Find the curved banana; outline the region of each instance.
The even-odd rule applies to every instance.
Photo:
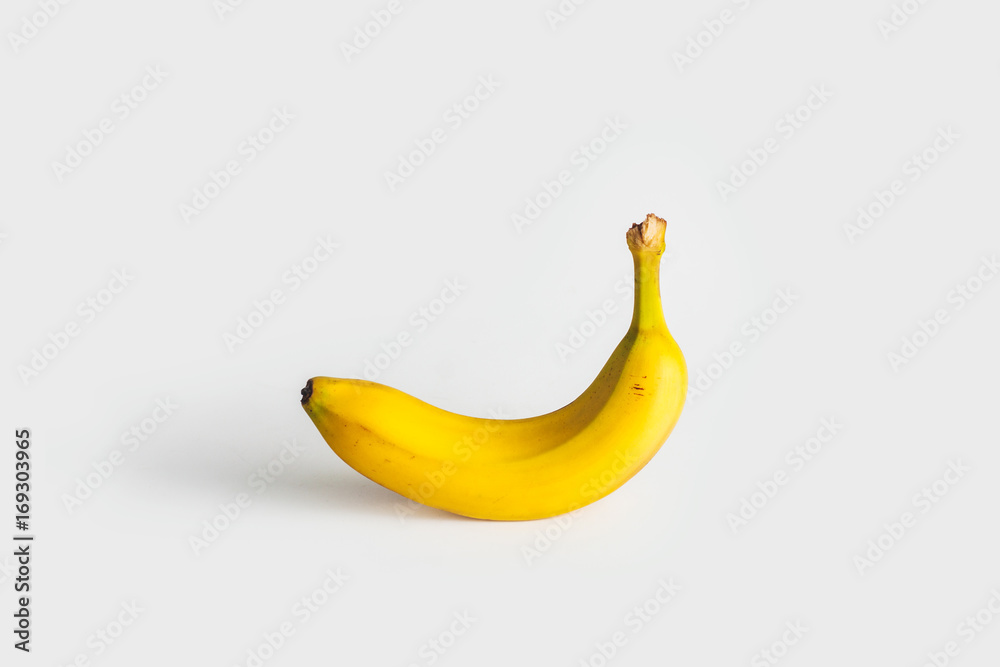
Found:
[[[594,381],[575,401],[556,411],[528,419],[499,420],[470,417],[445,411],[389,386],[362,380],[315,377],[302,389],[302,405],[330,447],[351,467],[379,484],[420,503],[469,517],[498,520],[540,519],[570,512],[610,494],[638,472],[662,446],[680,416],[687,390],[686,363],[663,318],[659,286],[659,266],[664,247],[665,221],[651,214],[627,231],[626,240],[634,259],[635,295],[632,325]]]

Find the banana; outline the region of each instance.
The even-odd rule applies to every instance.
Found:
[[[626,240],[634,261],[635,289],[632,324],[596,378],[577,399],[557,411],[526,419],[489,419],[466,416],[440,409],[394,388],[363,380],[316,377],[309,380],[301,393],[303,407],[333,451],[358,472],[381,485],[415,501],[467,517],[495,520],[526,520],[546,518],[573,511],[612,493],[645,466],[669,436],[682,411],[687,389],[687,367],[680,349],[667,329],[662,310],[659,283],[660,260],[664,249],[665,221],[651,214],[627,231]]]

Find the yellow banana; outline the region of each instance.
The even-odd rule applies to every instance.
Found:
[[[662,446],[679,418],[686,397],[687,373],[684,357],[665,324],[660,297],[659,272],[666,222],[651,214],[627,231],[626,240],[634,259],[635,289],[632,325],[594,381],[575,401],[556,411],[526,419],[490,419],[470,417],[446,411],[393,388],[365,380],[313,377],[302,391],[302,405],[330,447],[352,468],[374,481],[417,502],[469,517],[498,520],[540,519],[570,512],[610,494],[638,472]]]

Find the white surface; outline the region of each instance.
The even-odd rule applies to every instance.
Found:
[[[960,309],[949,292],[1000,251],[996,209],[1000,6],[990,2],[928,3],[886,39],[876,23],[892,15],[892,2],[587,2],[553,30],[545,17],[559,2],[411,2],[349,63],[339,47],[388,3],[245,2],[221,20],[210,1],[150,4],[104,1],[69,3],[15,53],[8,38],[2,52],[0,266],[3,335],[2,541],[11,539],[14,429],[31,428],[33,461],[33,652],[24,656],[5,639],[3,664],[67,665],[81,654],[94,665],[179,664],[251,665],[263,633],[295,629],[265,665],[601,665],[598,645],[625,636],[608,665],[757,665],[791,622],[808,628],[780,665],[923,664],[953,639],[959,651],[948,664],[983,666],[1000,654],[1000,615],[970,638],[959,626],[1000,590],[996,427],[1000,281],[993,280]],[[627,327],[631,303],[615,286],[632,268],[623,232],[650,211],[669,220],[663,275],[665,315],[695,378],[736,340],[746,351],[686,411],[661,453],[628,485],[566,522],[490,523],[459,519],[427,508],[400,519],[400,498],[354,473],[329,450],[298,404],[299,390],[311,375],[358,377],[383,344],[408,331],[414,340],[377,379],[452,410],[530,416],[568,403],[588,384]],[[784,458],[832,417],[844,427],[736,534],[726,520],[765,480],[795,467]],[[274,288],[287,299],[246,342],[230,352],[223,338]],[[185,223],[178,209],[231,159],[242,169],[204,212]],[[188,539],[242,492],[253,502],[208,548],[195,554]],[[898,177],[906,192],[853,244],[843,228]],[[115,130],[61,182],[51,166],[107,116]],[[940,308],[949,319],[909,363],[894,371],[887,356]],[[393,192],[383,175],[438,127],[447,139]],[[563,169],[574,179],[534,223],[517,232],[511,219]],[[917,521],[878,562],[860,572],[854,558],[907,510]],[[716,184],[771,137],[778,150],[725,202]],[[673,55],[726,8],[733,20],[695,62],[679,71]],[[17,370],[72,320],[82,329],[39,375],[23,382]],[[562,359],[556,349],[609,297],[619,307],[577,353]],[[298,290],[282,275],[312,252],[319,236],[341,245]],[[115,449],[122,464],[72,513],[63,501]],[[949,126],[958,138],[916,182],[904,164]],[[240,142],[267,125],[276,108],[295,116],[266,149],[249,162]],[[77,308],[124,268],[135,278],[89,323]],[[261,494],[250,477],[291,439],[303,450]],[[308,619],[292,607],[338,569],[350,580]],[[912,497],[944,474],[953,460],[970,468],[925,514]],[[180,407],[132,452],[120,435],[154,414],[157,398]],[[756,341],[742,328],[771,305],[780,290],[791,290],[795,303]],[[409,318],[437,297],[448,279],[466,288],[425,330]],[[147,66],[168,74],[123,120],[115,100],[143,81]],[[609,118],[627,126],[582,172],[577,147],[599,135]],[[134,600],[144,611],[98,656],[96,634]],[[458,128],[446,111],[476,91],[481,76],[500,84]],[[777,123],[823,87],[831,94],[789,138]],[[647,623],[627,614],[657,594],[661,578],[681,588]],[[5,35],[39,10],[35,1],[16,0],[2,10]],[[443,655],[426,643],[446,633],[464,611],[476,620]],[[9,555],[2,558],[0,610],[9,620],[14,603]]]

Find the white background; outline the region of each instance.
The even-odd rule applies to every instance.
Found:
[[[256,664],[264,638],[288,622],[294,631],[262,664],[273,665],[625,665],[757,665],[771,646],[783,665],[924,664],[954,640],[952,665],[997,664],[1000,622],[986,605],[1000,588],[996,421],[1000,285],[984,262],[1000,253],[996,211],[1000,5],[985,1],[909,3],[906,23],[888,33],[892,2],[587,2],[553,24],[557,2],[411,2],[350,60],[342,50],[387,2],[247,2],[221,16],[211,2],[70,2],[45,22],[36,0],[5,2],[0,67],[0,266],[3,541],[13,537],[13,430],[32,429],[33,652],[24,656],[4,630],[3,664]],[[631,303],[615,286],[632,271],[624,231],[651,211],[669,220],[662,278],[665,316],[688,361],[692,383],[707,373],[664,448],[642,472],[613,495],[560,522],[493,523],[462,519],[426,507],[401,516],[402,498],[359,476],[331,452],[299,406],[299,390],[312,375],[355,377],[402,331],[414,338],[377,378],[451,411],[526,417],[562,406],[588,385],[628,326]],[[447,139],[394,191],[384,177],[438,127]],[[242,169],[201,213],[185,221],[180,209],[234,158]],[[319,236],[341,245],[297,290],[282,276],[312,253]],[[224,340],[276,288],[286,300],[240,345]],[[527,227],[512,222],[562,169],[574,179]],[[785,456],[817,433],[823,418],[844,425],[800,471]],[[251,162],[239,145],[268,124],[276,108],[295,117]],[[718,187],[771,137],[779,148],[725,199]],[[410,317],[438,297],[448,279],[465,288],[435,321],[419,332]],[[572,355],[558,350],[607,298],[617,309]],[[896,178],[905,189],[862,234],[847,228]],[[55,168],[105,117],[115,126],[69,174]],[[203,549],[191,545],[217,516],[243,493],[252,503]],[[294,606],[339,569],[348,580],[305,620]],[[780,470],[789,478],[744,525],[730,517]],[[79,308],[124,269],[132,279],[90,322]],[[581,172],[578,153],[611,119],[626,128]],[[293,441],[300,452],[260,494],[251,477]],[[115,101],[141,83],[149,67],[167,74],[122,120]],[[481,76],[499,85],[457,128],[445,113],[475,93]],[[4,629],[14,609],[12,546],[0,552]],[[157,399],[179,406],[133,450],[121,438],[133,427],[152,429]],[[952,462],[968,469],[931,504],[917,495],[944,476]],[[143,610],[108,646],[95,633],[113,631],[123,602]],[[781,289],[795,300],[775,323],[768,311]],[[654,601],[661,579],[681,588],[666,605]],[[45,24],[23,43],[12,43],[27,18]],[[897,539],[885,533],[907,511],[916,519]],[[929,336],[916,335],[938,309],[948,318]],[[618,631],[627,639],[608,660],[599,651]],[[926,151],[935,161],[914,180],[912,159]],[[784,652],[786,622],[808,629]],[[455,613],[475,619],[461,636],[450,635]],[[796,111],[804,119],[791,136],[777,124]],[[639,625],[629,613],[645,603],[654,613]],[[900,365],[904,337],[922,346]],[[980,632],[959,625],[982,609]],[[109,478],[93,475],[118,450]],[[730,361],[724,353],[737,340],[746,352]],[[68,342],[58,334],[71,322],[81,328]]]

